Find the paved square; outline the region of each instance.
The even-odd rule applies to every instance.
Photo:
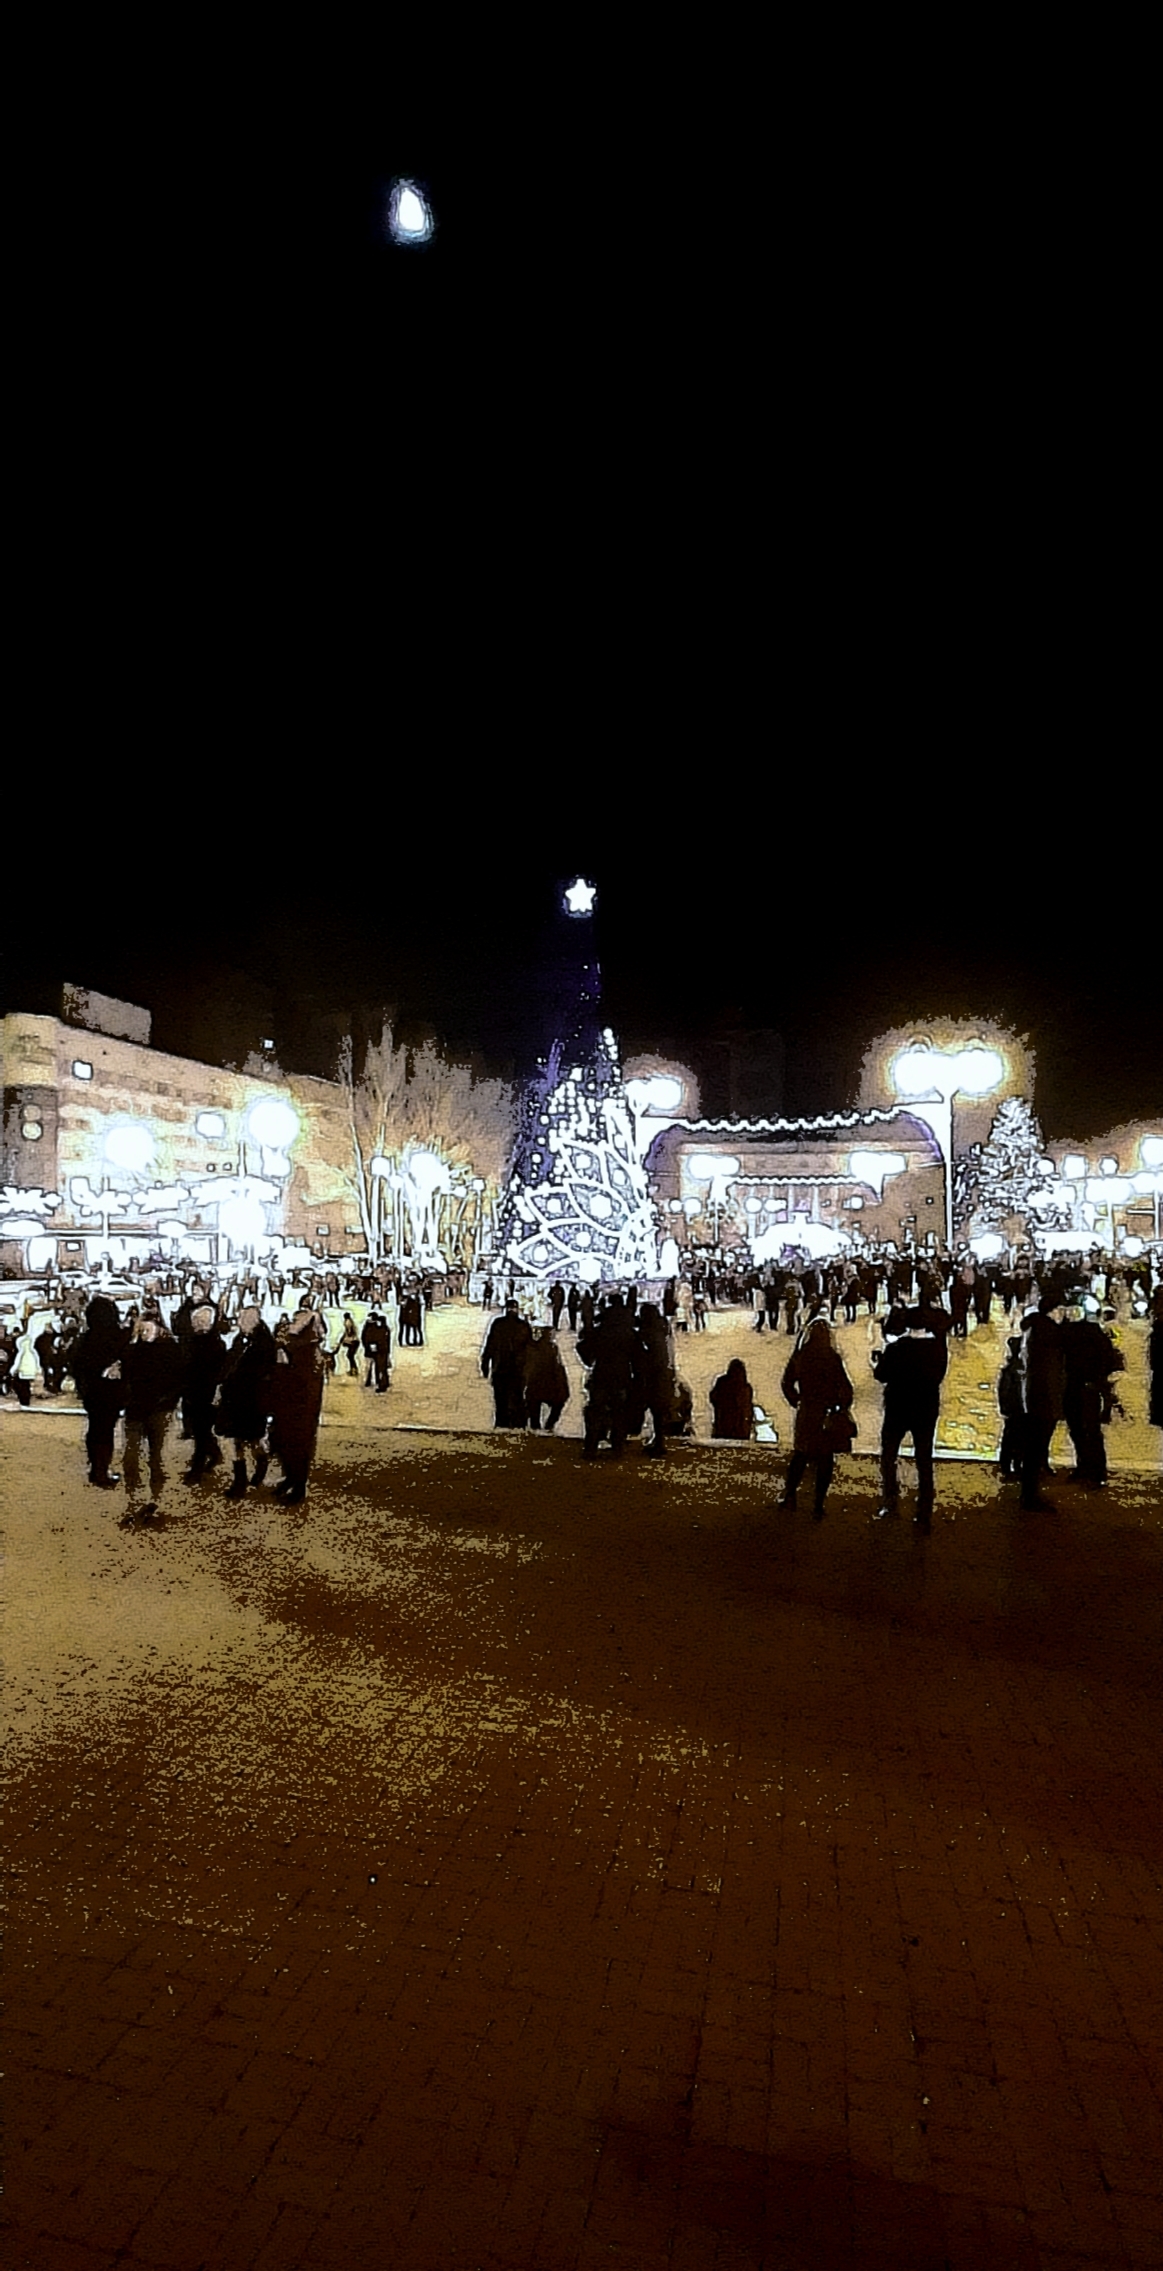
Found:
[[[1163,2264],[1163,1726],[1159,1615],[1163,1494],[1157,1476],[1118,1473],[1105,1495],[1055,1485],[1057,1516],[1024,1516],[987,1468],[941,1465],[933,1535],[872,1524],[874,1469],[845,1461],[823,1525],[773,1508],[783,1458],[749,1446],[582,1466],[571,1440],[398,1433],[363,1420],[400,1415],[392,1396],[332,1395],[307,1505],[171,1486],[159,1532],[120,1532],[121,1497],[86,1489],[79,1419],[46,1411],[0,1415],[7,1541],[9,1911],[6,1938],[6,2252],[18,2271],[371,2271],[785,2271]]]

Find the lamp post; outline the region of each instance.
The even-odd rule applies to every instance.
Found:
[[[909,1108],[932,1128],[942,1155],[944,1173],[946,1246],[951,1252],[953,1241],[953,1100],[958,1094],[980,1098],[998,1086],[1006,1069],[998,1052],[975,1045],[956,1052],[940,1052],[920,1045],[903,1052],[892,1062],[891,1073],[898,1095],[907,1100]]]

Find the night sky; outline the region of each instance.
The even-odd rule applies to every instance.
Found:
[[[270,1032],[286,1067],[327,1073],[337,1027],[350,1012],[358,1033],[387,1005],[408,1034],[433,1029],[454,1052],[519,1077],[557,1022],[583,927],[556,917],[556,880],[582,871],[600,887],[594,929],[606,1009],[625,1056],[660,1046],[687,1054],[715,1097],[714,1037],[725,1021],[778,1031],[787,1049],[785,1111],[841,1110],[852,1100],[863,1047],[880,1029],[941,1014],[999,1020],[1030,1036],[1038,1057],[1037,1107],[1047,1136],[1099,1134],[1125,1117],[1160,1115],[1163,1093],[1154,971],[1144,964],[1100,969],[1088,920],[1060,899],[1053,921],[1014,904],[1005,879],[963,913],[954,898],[937,915],[891,908],[882,889],[866,903],[856,862],[831,870],[821,900],[751,877],[742,861],[699,878],[606,846],[603,830],[576,832],[577,859],[555,865],[556,847],[527,840],[521,859],[485,860],[475,876],[450,863],[440,870],[398,874],[386,896],[317,883],[272,908],[260,888],[239,894],[195,864],[170,876],[160,917],[147,925],[90,915],[77,903],[63,905],[45,931],[45,951],[13,951],[5,967],[5,1007],[52,1007],[52,989],[62,978],[144,1004],[153,1012],[153,1043],[181,1054],[236,1057]]]
[[[286,1066],[327,1071],[343,1014],[372,1023],[381,1004],[497,1070],[519,1073],[543,1042],[553,994],[553,879],[582,870],[601,888],[598,942],[608,1015],[624,1050],[684,1049],[705,1074],[724,1017],[783,1035],[789,1113],[843,1109],[869,1038],[916,1016],[991,1017],[1031,1037],[1047,1139],[1163,1113],[1153,646],[1135,524],[1148,406],[1132,237],[1103,237],[1100,192],[1074,147],[1051,199],[1025,164],[1030,121],[994,131],[986,167],[948,119],[857,144],[827,95],[781,94],[761,131],[731,116],[633,120],[609,91],[595,112],[551,86],[512,120],[450,96],[450,26],[437,17],[427,55],[396,40],[278,56],[260,97],[207,52],[201,98],[137,105],[48,149],[36,212],[56,261],[53,305],[28,347],[31,380],[51,404],[28,576],[40,663],[5,782],[0,900],[4,1006],[49,1008],[63,978],[148,1005],[159,1047],[235,1056],[270,1024]],[[426,188],[437,220],[431,244],[401,251],[385,239],[386,196],[399,176]]]

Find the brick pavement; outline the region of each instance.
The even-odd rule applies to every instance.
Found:
[[[1163,2263],[1163,1746],[1160,1742],[1160,1483],[1122,1476],[1104,1496],[1060,1489],[1058,1517],[1024,1518],[981,1470],[942,1468],[933,1536],[874,1528],[868,1468],[848,1461],[824,1526],[772,1509],[778,1461],[752,1447],[582,1468],[570,1442],[327,1432],[307,1505],[223,1501],[221,1479],[181,1493],[158,1534],[119,1531],[120,1499],[84,1489],[77,1421],[3,1413],[0,1432],[8,1526],[9,1918],[5,1944],[8,2258],[21,2271],[363,2271],[655,2271],[1141,2267]]]

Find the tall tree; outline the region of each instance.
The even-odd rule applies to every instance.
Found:
[[[974,1145],[956,1161],[954,1181],[954,1209],[958,1227],[964,1232],[1000,1229],[1011,1218],[1019,1219],[1027,1226],[1069,1228],[1070,1216],[1050,1187],[1053,1170],[1043,1158],[1043,1133],[1028,1101],[1009,1097],[998,1107],[987,1143]]]
[[[414,1153],[430,1153],[460,1182],[460,1208],[453,1230],[460,1232],[472,1177],[482,1180],[492,1204],[506,1171],[514,1130],[513,1097],[506,1084],[449,1058],[431,1041],[410,1049],[397,1042],[392,1026],[385,1021],[378,1037],[368,1044],[357,1076],[350,1040],[341,1048],[339,1072],[347,1103],[352,1150],[351,1180],[369,1253],[381,1256],[390,1219],[397,1255],[406,1243],[406,1216],[410,1217],[414,1242],[422,1223],[430,1228],[430,1210],[408,1170]]]

